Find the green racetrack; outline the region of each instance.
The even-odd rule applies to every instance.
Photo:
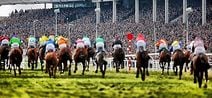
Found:
[[[178,80],[178,76],[175,76],[171,71],[171,75],[161,75],[160,72],[150,72],[150,76],[147,77],[145,81],[142,81],[141,78],[135,78],[135,74],[133,69],[130,73],[123,71],[119,73],[115,73],[115,71],[111,71],[107,72],[105,79],[101,78],[101,73],[96,74],[93,70],[88,72],[87,71],[83,77],[80,70],[76,73],[72,73],[72,75],[68,77],[68,73],[61,75],[57,72],[57,79],[50,79],[47,74],[38,70],[36,71],[26,70],[22,70],[22,75],[16,77],[8,71],[0,71],[0,98],[38,98],[42,97],[47,98],[58,98],[62,97],[79,98],[128,98],[159,98],[157,97],[164,98],[201,98],[199,97],[208,98],[212,98],[212,83],[209,82],[207,89],[202,88],[198,88],[198,85],[193,83],[193,77],[188,74],[190,73],[183,73],[183,77],[182,80]],[[211,76],[209,80],[212,80]],[[211,74],[209,72],[209,77]]]

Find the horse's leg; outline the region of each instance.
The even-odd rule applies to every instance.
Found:
[[[95,73],[98,73],[98,70],[99,64],[100,63],[96,62],[96,69]]]
[[[64,71],[67,71],[68,70],[68,66],[67,62],[69,61],[65,61],[64,64]]]
[[[124,61],[121,61],[121,68],[124,69]]]
[[[193,63],[193,61],[191,61],[190,72],[191,76],[192,75],[194,71],[192,70],[194,70],[193,66],[194,68]]]
[[[199,88],[201,88],[203,76],[203,72],[199,72],[198,78]]]
[[[34,69],[34,60],[31,60],[31,65],[33,71]]]
[[[68,67],[68,75],[71,75],[71,60],[70,63]]]
[[[76,73],[77,69],[77,63],[79,62],[75,62],[75,68],[74,73]]]
[[[147,63],[146,71],[146,75],[149,76],[148,65]]]
[[[53,78],[57,78],[56,77],[57,65],[54,65],[53,68],[52,72],[53,70]]]
[[[103,63],[103,67],[104,67],[102,72],[102,76],[104,79],[106,71],[107,63]]]
[[[2,70],[5,71],[5,60],[3,60]]]
[[[84,75],[85,69],[86,69],[85,60],[83,63],[82,61],[83,67],[82,75]]]
[[[38,60],[36,58],[35,63],[36,66],[35,67],[37,70],[38,64],[37,65]]]
[[[145,67],[143,67],[142,76],[142,81],[146,80],[145,79],[145,74],[146,70],[145,72]]]
[[[44,64],[43,66],[43,61],[40,57],[40,63],[42,72],[43,72]]]
[[[164,68],[165,64],[166,63],[162,62],[162,76],[164,73]]]
[[[30,63],[31,63],[29,58],[28,61],[28,68],[30,68]]]
[[[207,88],[208,78],[208,71],[206,69],[205,74],[205,82],[206,82],[204,86],[204,88]]]
[[[120,66],[118,61],[116,61],[115,65],[116,63],[116,72],[119,72],[119,68]]]
[[[168,62],[167,73],[169,76],[169,72],[170,62]]]
[[[18,64],[19,75],[21,75],[21,68],[20,67],[21,63]]]
[[[137,65],[136,78],[140,78],[139,77],[140,65]]]
[[[179,79],[181,80],[182,77],[183,65],[182,63],[180,66]]]
[[[198,76],[197,77],[198,73],[196,69],[194,71],[193,77],[194,75],[194,83],[197,83],[197,79],[196,79]],[[192,73],[193,73],[193,72],[192,71]]]
[[[91,57],[88,57],[87,62],[87,66],[86,69],[87,67],[86,71],[90,71],[89,70],[90,58]]]
[[[14,70],[13,68],[14,71],[14,75],[16,76],[16,68],[14,63],[13,66]]]
[[[184,72],[187,72],[188,64],[187,60],[185,63],[185,67]]]

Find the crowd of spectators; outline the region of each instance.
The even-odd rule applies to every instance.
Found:
[[[128,9],[118,5],[117,8],[117,22],[112,24],[112,6],[101,6],[101,23],[97,25],[97,29],[98,35],[103,35],[106,41],[108,51],[111,51],[113,39],[116,34],[120,35],[122,40],[124,43],[124,48],[127,52],[128,42],[126,36],[126,32],[132,32],[136,37],[139,32],[143,33],[147,40],[147,47],[150,52],[154,52],[154,39],[153,34],[154,28],[154,24],[152,21],[152,7],[151,3],[146,4],[142,4],[140,7],[140,12],[139,23],[135,23],[134,18],[134,8],[130,8]],[[23,40],[26,46],[26,38],[30,35],[34,34],[39,37],[45,34],[55,34],[55,16],[54,9],[37,9],[35,10],[15,11],[11,13],[11,15],[3,20],[0,21],[0,34],[10,34],[8,36],[17,35]],[[87,8],[66,8],[60,9],[60,13],[58,15],[58,35],[68,36],[70,32],[70,39],[72,43],[78,38],[86,35],[91,38],[92,42],[95,38],[96,30],[95,14],[94,7]],[[169,11],[169,19],[170,23],[164,24],[165,19],[164,12],[165,14],[163,2],[157,7],[157,22],[155,23],[157,39],[164,38],[170,43],[175,39],[179,40],[183,40],[185,43],[185,38],[186,34],[184,30],[186,26],[182,22],[182,3],[177,2],[179,0],[172,0],[176,2],[170,4]],[[208,52],[212,52],[212,16],[212,7],[207,6],[207,24],[201,26],[201,6],[195,5],[194,3],[194,10],[189,16],[189,40],[191,41],[194,35],[201,36],[209,47]],[[172,20],[177,18],[173,23]]]

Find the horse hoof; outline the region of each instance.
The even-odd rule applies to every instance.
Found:
[[[95,72],[96,73],[98,73],[97,69]]]
[[[204,88],[207,88],[207,84],[206,85],[205,83]]]
[[[76,71],[73,72],[76,73]]]
[[[194,79],[194,83],[197,83],[196,79],[195,81]]]
[[[140,77],[136,75],[136,78],[138,78]]]

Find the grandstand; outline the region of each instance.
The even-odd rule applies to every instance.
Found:
[[[156,27],[156,39],[165,38],[170,42],[176,39],[185,41],[184,25],[183,21],[183,17],[178,17],[183,15],[183,0],[169,0],[168,15],[168,22],[177,18],[179,18],[177,21],[170,23],[165,23],[167,20],[165,13],[167,14],[165,10],[165,0],[157,0],[157,17],[155,23],[152,21],[153,11],[152,0],[139,0],[139,9],[136,9],[135,0],[118,0],[116,5],[117,9],[115,10],[116,14],[114,17],[113,1],[114,0],[99,0],[102,1],[106,1],[100,3],[101,5],[100,23],[98,25],[98,34],[103,35],[107,41],[108,51],[112,50],[110,47],[113,40],[110,40],[117,34],[122,35],[124,43],[127,43],[127,39],[125,37],[125,32],[131,32],[135,35],[140,32],[144,33],[147,39],[148,44],[148,48],[152,53],[154,50],[153,27],[154,23]],[[96,38],[95,37],[96,27],[96,14],[95,10],[97,6],[96,5],[98,0],[1,0],[0,5],[23,4],[46,3],[53,3],[53,9],[41,9],[20,11],[16,11],[12,12],[10,16],[0,21],[0,34],[5,34],[9,33],[11,35],[16,34],[20,36],[26,44],[26,42],[24,39],[35,32],[37,37],[46,34],[55,33],[55,16],[54,9],[59,8],[61,13],[58,13],[58,27],[57,34],[62,35],[68,36],[69,32],[71,36],[72,43],[79,37],[81,37],[86,34],[92,39]],[[189,15],[189,26],[188,26],[190,34],[188,39],[192,40],[193,35],[201,35],[209,47],[208,52],[211,52],[212,40],[211,32],[212,30],[212,13],[211,0],[207,0],[206,9],[206,22],[202,21],[202,4],[201,0],[188,0],[187,6],[192,7],[194,11]],[[127,44],[125,44],[125,50],[127,50]],[[36,20],[38,22],[33,22]]]

